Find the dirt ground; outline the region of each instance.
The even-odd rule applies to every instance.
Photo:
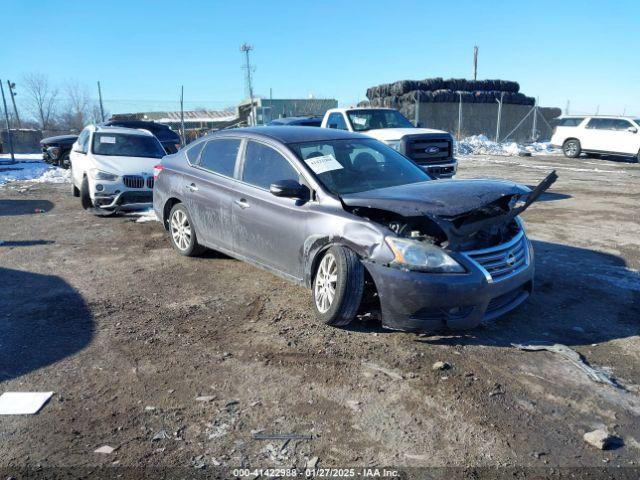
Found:
[[[537,156],[529,158],[469,157],[461,159],[459,177],[502,177],[534,186],[550,169],[557,169],[559,181],[523,216],[536,253],[536,293],[516,311],[468,333],[432,336],[385,331],[371,321],[359,321],[344,330],[318,324],[312,313],[309,292],[254,267],[213,252],[192,260],[175,254],[159,222],[137,223],[135,217],[98,218],[81,210],[68,185],[11,183],[0,190],[0,391],[55,391],[51,401],[35,416],[0,416],[0,472],[18,477],[28,471],[61,477],[61,470],[49,467],[100,467],[174,469],[186,472],[218,472],[224,467],[464,467],[545,468],[589,467],[584,471],[616,479],[640,462],[640,165],[610,160]],[[511,344],[536,341],[558,342],[578,351],[589,364],[611,374],[619,386],[596,383],[565,357],[548,351],[521,351]],[[603,452],[585,443],[583,433],[602,427],[622,438],[624,444]],[[254,439],[259,434],[298,434],[292,439]],[[434,372],[433,362],[448,362],[452,368]],[[93,453],[104,444],[116,449],[110,454]]]

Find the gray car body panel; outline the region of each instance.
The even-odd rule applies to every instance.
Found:
[[[494,201],[505,196],[526,195],[530,189],[510,182],[442,180],[404,186],[406,191],[396,188],[392,196],[382,190],[338,197],[324,189],[306,165],[295,156],[288,143],[346,138],[369,138],[360,135],[333,130],[298,127],[261,127],[218,132],[199,140],[176,154],[164,157],[162,163],[164,168],[154,185],[154,210],[167,229],[168,206],[177,201],[187,204],[200,243],[263,268],[298,284],[311,287],[314,270],[324,251],[335,244],[354,250],[375,282],[381,300],[383,326],[405,330],[427,330],[438,327],[437,323],[420,321],[411,318],[412,311],[421,303],[431,302],[439,308],[459,305],[461,297],[478,308],[467,320],[445,319],[445,325],[461,328],[471,328],[479,323],[491,298],[504,293],[504,289],[533,284],[533,263],[499,286],[491,284],[469,260],[454,252],[450,252],[469,272],[464,274],[432,274],[402,270],[392,265],[393,255],[384,238],[395,234],[386,226],[353,213],[345,205],[366,205],[412,215],[420,214],[438,218],[463,213],[476,206]],[[267,191],[244,183],[238,178],[229,178],[208,172],[188,162],[185,151],[197,143],[225,137],[238,137],[262,142],[278,150],[299,170],[305,183],[315,194],[308,200],[275,197]],[[198,186],[205,180],[211,183],[204,194],[208,199],[194,200],[186,185],[195,179]],[[236,201],[245,198],[252,205],[248,208],[238,208]],[[460,205],[448,203],[461,199]],[[416,198],[425,194],[428,200]],[[198,201],[204,201],[202,205],[194,206]]]

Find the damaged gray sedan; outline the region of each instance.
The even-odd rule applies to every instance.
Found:
[[[346,326],[363,306],[380,309],[383,327],[414,331],[429,331],[445,328],[472,328],[485,319],[496,317],[520,305],[533,290],[533,251],[518,215],[555,181],[555,172],[534,189],[501,180],[433,180],[417,165],[393,149],[369,137],[337,130],[299,127],[259,127],[218,132],[194,142],[177,153],[164,157],[156,172],[153,207],[169,233],[172,245],[180,253],[191,257],[207,247],[251,263],[309,288],[317,317],[329,325]]]

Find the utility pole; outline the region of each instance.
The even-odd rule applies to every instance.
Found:
[[[183,104],[184,86],[181,86],[180,107],[180,113],[181,129],[183,146],[186,145],[185,127],[184,124],[184,108]]]
[[[250,111],[249,126],[255,123],[256,118],[255,118],[253,90],[252,81],[252,74],[250,61],[249,52],[253,50],[253,46],[245,43],[240,46],[240,51],[245,53],[246,61],[246,79],[247,87],[249,91],[250,101]]]
[[[100,81],[97,82],[99,98],[99,103],[101,115],[101,119],[103,123],[105,120],[104,115],[104,111],[102,98]]]
[[[477,73],[478,53],[478,46],[474,46],[474,58],[473,62],[474,70],[473,76],[474,80],[477,80]]]
[[[12,138],[10,127],[6,101],[3,86],[0,80],[0,89],[2,96],[3,105],[5,116],[6,128],[10,151],[12,163],[15,163],[15,159]]]
[[[458,116],[457,141],[459,142],[461,138],[461,134],[462,114],[462,92],[458,91],[459,97],[459,103]]]
[[[15,83],[11,82],[7,79],[7,83],[9,90],[9,91],[13,105],[13,107],[16,119],[17,128],[21,130],[21,124],[15,100],[15,96],[18,94],[14,91],[15,87]]]

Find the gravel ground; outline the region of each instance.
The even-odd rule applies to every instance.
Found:
[[[589,474],[619,477],[640,462],[640,208],[640,165],[608,160],[538,156],[528,158],[466,157],[460,161],[460,177],[503,177],[533,186],[555,167],[560,177],[547,195],[523,215],[536,251],[536,293],[516,311],[466,334],[431,336],[385,331],[371,321],[358,321],[346,330],[320,325],[312,315],[309,292],[270,274],[215,252],[190,260],[174,253],[159,222],[136,223],[134,217],[97,218],[81,210],[68,185],[11,183],[0,188],[0,386],[0,391],[55,391],[53,398],[38,415],[0,417],[0,472],[38,471],[51,478],[64,472],[50,467],[126,466],[217,473],[216,467],[333,467],[504,467],[511,468],[588,467]],[[594,382],[580,368],[556,352],[519,350],[510,344],[544,340],[563,344],[579,352],[589,364],[612,375],[619,387]],[[584,442],[583,433],[603,427],[622,438],[625,445],[602,452]],[[296,439],[253,439],[259,433],[301,435]],[[104,444],[116,448],[112,454],[93,453]],[[437,360],[451,364],[448,370],[431,370]]]

